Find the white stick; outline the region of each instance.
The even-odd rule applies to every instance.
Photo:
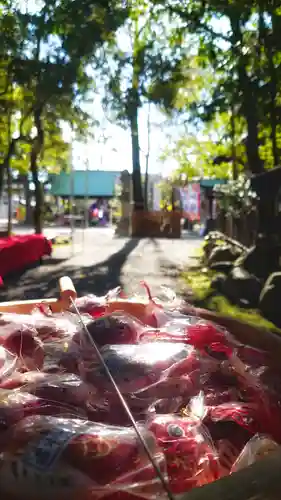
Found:
[[[70,153],[70,208],[69,213],[70,217],[71,237],[71,250],[72,258],[74,255],[74,235],[75,229],[73,215],[74,194],[74,179],[73,158],[73,131],[71,136]]]

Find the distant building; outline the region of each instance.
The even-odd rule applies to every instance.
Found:
[[[115,191],[115,186],[120,176],[121,171],[105,171],[101,170],[97,171],[89,170],[90,171],[80,170],[75,170],[72,175],[69,173],[62,172],[58,175],[50,175],[49,180],[51,185],[50,192],[52,196],[63,198],[68,198],[73,196],[75,198],[98,198],[109,199],[114,197]]]

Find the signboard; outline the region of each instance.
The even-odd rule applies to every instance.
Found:
[[[196,183],[188,185],[188,186],[180,189],[181,206],[184,217],[192,221],[200,221],[200,193],[201,191],[200,184],[194,184]]]

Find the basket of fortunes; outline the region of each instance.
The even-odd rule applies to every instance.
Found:
[[[91,295],[78,298],[72,280],[64,276],[60,281],[60,299],[0,303],[0,494],[4,500],[101,500],[150,500],[154,499],[215,500],[279,500],[281,488],[281,376],[279,364],[281,345],[279,337],[226,318],[217,317],[206,311],[189,309],[170,290],[162,297],[153,297],[145,283],[145,295],[128,297],[119,288],[102,297]]]

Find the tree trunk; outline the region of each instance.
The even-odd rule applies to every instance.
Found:
[[[32,180],[34,184],[35,188],[35,197],[34,220],[33,218],[34,225],[34,229],[36,234],[41,234],[43,229],[43,199],[44,201],[42,186],[40,180],[39,182],[38,174],[37,157],[32,151],[31,156],[30,167],[32,175]]]
[[[147,142],[146,163],[145,174],[144,195],[144,202],[145,210],[149,211],[148,210],[148,181],[149,177],[148,173],[149,169],[150,146],[151,125],[150,120],[150,103],[149,105],[147,121]]]
[[[278,124],[276,108],[277,87],[276,70],[273,61],[273,57],[271,49],[270,49],[268,54],[269,60],[270,81],[269,86],[270,84],[270,111],[271,131],[272,149],[274,161],[274,166],[278,166],[280,158],[279,153],[277,142],[277,122]]]
[[[279,151],[277,143],[277,127],[278,123],[276,106],[276,102],[278,82],[275,65],[274,65],[272,41],[273,33],[269,33],[267,28],[264,14],[267,10],[264,4],[264,0],[260,0],[259,5],[259,32],[261,43],[264,47],[267,60],[268,64],[269,80],[268,84],[269,96],[270,129],[270,135],[272,143],[272,150],[274,162],[274,166],[278,166],[279,162]],[[271,12],[271,17],[272,25],[273,27],[273,15]]]
[[[276,69],[274,63],[273,56],[273,52],[272,48],[271,41],[267,35],[266,37],[266,47],[269,69],[269,74],[270,76],[269,81],[270,103],[270,111],[271,131],[272,149],[274,161],[274,166],[278,166],[280,159],[279,151],[277,143],[277,125],[278,123],[276,106],[277,90],[277,80]]]
[[[4,180],[5,170],[5,166],[4,161],[0,166],[0,197],[2,196],[3,190]]]
[[[0,165],[0,195],[2,194],[2,190],[3,190],[5,171],[7,173],[11,158],[14,153],[15,149],[16,143],[18,139],[13,139],[11,140],[10,140],[8,149],[5,157],[3,161]]]
[[[148,178],[149,180],[148,171],[149,162],[148,159],[148,155],[146,155],[146,166],[145,173],[144,190],[144,207],[147,212],[148,210]]]
[[[234,97],[233,95],[231,106],[231,136],[232,156],[232,176],[233,180],[237,180],[238,176],[238,169],[236,153],[236,138],[235,117],[235,106],[233,100],[234,102]]]
[[[7,185],[8,205],[8,217],[7,230],[8,236],[11,236],[12,232],[12,220],[13,216],[12,197],[12,176],[10,164],[8,161],[6,172],[7,170]]]
[[[257,86],[250,78],[247,72],[247,57],[242,54],[241,49],[243,46],[243,38],[240,23],[239,16],[230,15],[230,20],[234,39],[233,42],[233,49],[237,62],[237,69],[240,89],[242,93],[242,108],[247,124],[247,129],[246,148],[249,167],[250,171],[255,174],[261,173],[263,170],[263,164],[259,154],[259,145],[258,128],[259,124],[257,104],[258,106]]]
[[[127,109],[131,132],[132,150],[132,160],[133,172],[132,176],[133,186],[133,192],[134,210],[144,210],[144,199],[142,185],[140,161],[139,133],[138,122],[138,112],[141,105],[139,94],[140,86],[140,75],[143,69],[143,62],[142,57],[143,53],[140,49],[139,44],[139,37],[140,33],[139,30],[138,19],[134,20],[133,38],[132,36],[133,55],[132,68],[133,70],[131,86],[128,97],[128,105]]]
[[[134,210],[144,210],[144,200],[143,195],[141,174],[140,161],[139,135],[138,124],[138,107],[131,103],[130,122],[131,133],[132,149],[132,159],[133,171],[132,175],[133,187],[133,192]]]
[[[42,109],[37,109],[34,113],[34,121],[37,131],[37,137],[34,139],[31,152],[30,161],[30,169],[32,174],[32,178],[35,188],[35,198],[34,221],[34,229],[36,234],[41,234],[43,229],[43,210],[44,198],[43,187],[39,179],[38,174],[38,159],[42,151],[44,144],[44,132],[41,117]]]
[[[26,175],[23,181],[24,183],[24,190],[26,203],[25,222],[26,225],[33,225],[33,212],[31,204],[32,197],[29,185],[29,180],[28,175]]]
[[[10,146],[9,146],[6,159],[6,165],[7,183],[7,187],[8,209],[8,214],[7,231],[7,235],[11,237],[12,229],[12,219],[13,215],[12,204],[12,176],[10,162],[11,157],[15,147],[14,143],[11,143],[12,139],[11,126],[11,114],[9,111],[8,115],[7,130],[7,136],[8,142]],[[12,144],[14,145],[12,147],[11,144]]]
[[[239,67],[239,75],[240,85],[243,90],[243,105],[244,115],[246,119],[248,132],[246,140],[246,148],[249,167],[251,172],[255,174],[261,173],[263,170],[263,164],[259,154],[258,122],[257,105],[255,86],[250,81],[244,65],[240,60]]]

